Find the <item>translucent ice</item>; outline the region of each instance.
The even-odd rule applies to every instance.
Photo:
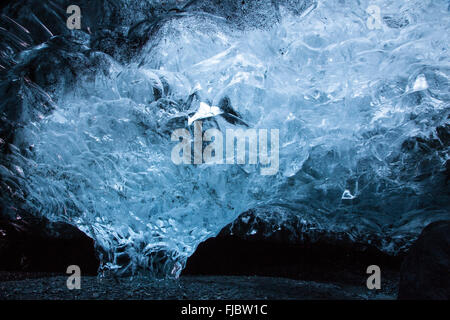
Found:
[[[260,28],[237,28],[223,17],[198,11],[166,17],[128,65],[109,60],[104,72],[95,72],[71,89],[56,91],[58,95],[54,111],[27,122],[17,134],[15,144],[27,152],[13,151],[9,160],[16,166],[4,169],[23,194],[23,205],[52,218],[70,220],[96,239],[104,268],[117,270],[128,274],[143,271],[165,276],[178,276],[188,256],[202,240],[214,235],[242,212],[258,205],[283,204],[298,209],[298,214],[317,219],[324,228],[398,236],[419,230],[426,222],[448,216],[449,197],[445,169],[448,175],[450,74],[448,43],[450,20],[447,1],[375,1],[382,11],[381,29],[368,29],[366,8],[374,1],[336,1],[285,1],[272,8],[277,13],[277,22]],[[191,122],[199,118],[223,131],[240,125],[219,117],[221,100],[250,127],[280,130],[280,170],[276,176],[261,176],[255,165],[176,165],[172,163],[170,134],[177,128],[188,128]],[[381,249],[389,251],[390,243],[386,241]],[[298,11],[289,10],[296,2]]]

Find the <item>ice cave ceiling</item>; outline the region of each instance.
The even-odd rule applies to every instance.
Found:
[[[102,268],[128,273],[141,271],[176,276],[199,243],[214,234],[244,211],[258,206],[279,205],[287,207],[305,220],[325,229],[345,231],[352,235],[374,234],[395,239],[418,233],[426,223],[449,216],[449,171],[450,111],[449,2],[442,0],[387,1],[305,0],[253,1],[154,1],[148,0],[74,1],[82,10],[82,30],[68,30],[66,24],[68,0],[16,1],[5,7],[1,19],[0,100],[0,199],[4,212],[12,215],[19,208],[54,219],[72,222],[95,239],[102,258]],[[176,165],[171,160],[171,133],[178,128],[193,129],[188,120],[201,105],[220,106],[225,101],[239,121],[232,121],[220,115],[204,118],[204,127],[215,127],[222,131],[235,128],[279,129],[279,170],[276,175],[263,176],[256,165]],[[381,8],[380,28],[369,28],[367,7],[374,4]],[[397,249],[387,240],[380,249],[390,252]]]

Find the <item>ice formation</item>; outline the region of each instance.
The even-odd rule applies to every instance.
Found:
[[[1,77],[2,97],[9,97],[11,87],[18,86],[21,105],[19,117],[7,113],[7,101],[2,104],[2,116],[17,121],[10,152],[2,156],[2,200],[10,204],[13,199],[26,209],[52,218],[70,221],[96,239],[104,268],[125,273],[148,272],[158,276],[178,276],[186,260],[200,242],[213,235],[247,209],[266,204],[282,204],[294,209],[307,220],[314,220],[324,228],[345,230],[350,233],[387,234],[393,239],[419,231],[426,222],[449,216],[448,174],[450,77],[449,43],[450,15],[447,1],[424,0],[404,1],[265,1],[260,7],[246,0],[251,12],[243,10],[230,17],[217,10],[204,11],[198,0],[182,11],[180,2],[168,2],[179,9],[164,13],[158,21],[116,25],[123,35],[138,34],[142,44],[139,49],[125,49],[96,43],[87,31],[74,31],[69,35],[50,38],[45,43],[15,48],[14,62]],[[175,165],[171,160],[171,132],[178,128],[191,128],[194,119],[201,119],[224,132],[229,127],[280,129],[280,170],[275,176],[262,176],[255,165]],[[368,5],[381,7],[381,28],[368,28]],[[116,1],[131,22],[136,14],[136,1]],[[238,115],[236,121],[227,121],[219,107],[225,100],[227,108]],[[111,32],[102,41],[119,41],[118,32]],[[140,1],[142,6],[159,8],[156,1]],[[14,33],[26,42],[26,31]],[[34,66],[34,79],[24,66]],[[203,5],[225,9],[213,1]],[[49,47],[58,55],[48,56]],[[393,250],[389,243],[382,250]]]

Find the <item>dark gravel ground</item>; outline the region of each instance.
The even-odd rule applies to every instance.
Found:
[[[187,299],[191,300],[240,299],[296,299],[300,300],[321,299],[351,299],[355,300],[376,299],[395,299],[397,294],[398,279],[382,279],[382,290],[368,290],[364,283],[360,286],[295,280],[284,278],[249,276],[184,276],[178,279],[164,280],[156,280],[144,277],[124,278],[111,278],[87,276],[81,278],[81,290],[68,290],[66,284],[67,276],[52,276],[40,274],[21,274],[0,272],[0,300],[95,300],[99,299],[114,300],[122,300],[126,299],[137,300],[178,300]]]

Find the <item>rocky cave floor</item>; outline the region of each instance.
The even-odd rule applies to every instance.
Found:
[[[125,300],[216,300],[243,299],[247,300],[282,299],[314,300],[331,299],[359,300],[396,299],[398,284],[398,277],[391,275],[382,279],[382,288],[378,290],[369,290],[364,283],[359,286],[340,283],[324,283],[275,277],[247,276],[183,276],[179,279],[159,280],[154,280],[145,277],[121,278],[86,276],[81,278],[81,290],[69,290],[66,285],[67,276],[55,275],[9,272],[0,272],[0,300],[36,300],[95,300],[100,299]]]

